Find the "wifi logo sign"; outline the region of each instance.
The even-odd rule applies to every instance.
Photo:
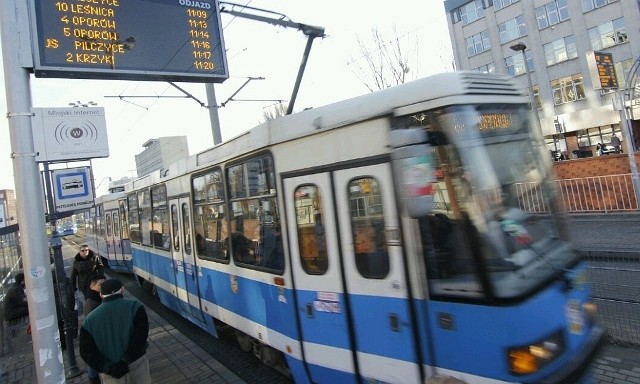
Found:
[[[63,122],[57,125],[55,129],[55,140],[61,145],[70,145],[78,146],[84,144],[94,143],[98,141],[99,132],[96,126],[91,121],[85,121],[77,125],[71,125],[66,122]]]

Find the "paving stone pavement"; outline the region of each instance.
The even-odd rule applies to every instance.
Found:
[[[215,384],[242,384],[246,383],[210,356],[197,345],[169,324],[160,316],[147,308],[150,328],[148,353],[152,383],[157,384],[200,383]],[[16,336],[13,340],[14,350],[10,353],[0,356],[0,384],[36,384],[37,382],[31,339],[24,328],[16,331]],[[86,372],[86,366],[80,357],[77,338],[74,342],[77,369],[73,372],[81,371],[77,377],[67,377],[66,383],[77,384],[84,384],[89,382]],[[67,352],[63,352],[64,366],[68,374],[70,368]]]

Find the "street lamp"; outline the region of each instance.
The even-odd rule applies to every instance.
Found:
[[[536,119],[536,123],[540,134],[542,134],[540,119],[534,93],[533,86],[528,65],[528,63],[525,52],[527,45],[520,41],[510,47],[510,49],[517,52],[521,51],[523,56],[525,71],[527,76],[530,98],[531,107],[534,112]]]

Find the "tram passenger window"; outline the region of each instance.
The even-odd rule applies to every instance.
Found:
[[[101,236],[105,236],[104,225],[102,218],[104,213],[103,207],[104,206],[100,205],[97,208],[97,212],[96,225],[97,233]]]
[[[227,168],[227,190],[230,201],[226,206],[229,213],[230,231],[227,242],[228,246],[235,261],[240,265],[254,267],[276,273],[281,273],[284,269],[284,254],[280,227],[279,212],[276,199],[276,190],[275,175],[272,158],[268,155],[262,155],[239,164]]]
[[[151,202],[150,195],[149,191],[138,191],[138,211],[140,223],[141,244],[150,246],[152,245],[151,240],[152,227],[151,224]]]
[[[119,217],[117,212],[114,212],[113,215],[113,230],[114,236],[118,237],[121,235],[120,232],[120,228],[119,226],[120,222]]]
[[[324,226],[323,222],[322,199],[319,188],[314,185],[305,185],[297,188],[294,194],[296,213],[296,220],[299,252],[301,264],[306,273],[313,275],[321,275],[327,272],[328,266],[328,259]]]
[[[110,237],[112,235],[111,226],[111,217],[109,213],[108,212],[105,218],[106,230],[106,236]]]
[[[350,181],[349,187],[350,211],[353,241],[357,268],[360,274],[364,277],[382,279],[389,273],[389,256],[386,241],[384,219],[381,194],[377,180],[372,177],[363,177]]]
[[[231,230],[230,241],[234,260],[242,264],[247,264],[274,270],[281,271],[284,267],[284,257],[279,218],[275,198],[264,198],[239,201],[231,203],[233,215],[231,222]]]
[[[151,217],[152,219],[151,228],[152,239],[154,247],[169,250],[171,241],[169,230],[170,232],[166,192],[166,186],[162,185],[151,189]]]
[[[184,202],[181,207],[182,215],[184,238],[184,252],[190,255],[192,251],[191,230],[191,224],[188,205]]]
[[[126,220],[128,212],[127,204],[126,200],[120,200],[119,203],[119,209],[120,227],[122,232],[121,235],[122,239],[129,239],[130,237],[129,232],[129,228]]]
[[[222,173],[219,169],[215,169],[196,177],[192,180],[192,184],[194,200],[193,212],[194,224],[193,228],[195,236],[195,247],[197,256],[204,259],[222,261],[228,260],[228,247],[226,243],[229,233],[228,225],[224,200],[224,186]]]
[[[177,206],[173,203],[170,208],[171,212],[171,223],[173,238],[173,250],[177,252],[180,250],[180,246],[181,242],[180,243],[179,228],[179,219]]]
[[[141,242],[140,228],[139,223],[138,200],[136,194],[132,194],[127,197],[128,205],[129,231],[130,238],[132,242],[139,243]]]

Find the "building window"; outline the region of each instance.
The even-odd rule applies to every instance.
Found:
[[[474,0],[460,7],[459,8],[460,18],[464,25],[468,24],[477,20],[484,17],[483,9],[483,5],[481,0]]]
[[[541,30],[567,20],[569,19],[569,14],[567,4],[567,0],[555,0],[545,4],[545,5],[538,7],[535,10],[538,27]]]
[[[594,9],[599,8],[611,3],[618,1],[619,0],[582,0],[582,4],[583,10],[584,12],[588,12]]]
[[[554,104],[559,105],[585,99],[585,94],[584,90],[583,77],[580,73],[575,75],[562,78],[551,81],[551,85],[553,94]]]
[[[598,50],[624,43],[628,40],[623,18],[613,20],[589,29],[588,30],[589,37],[591,42],[591,46],[593,50]]]
[[[616,134],[621,141],[623,137],[619,126],[605,126],[592,128],[585,130],[581,130],[577,132],[578,142],[579,147],[583,147],[596,146],[598,143],[609,144],[612,135]]]
[[[495,73],[496,67],[495,69],[495,64],[496,63],[492,62],[485,65],[472,69],[474,71],[482,73]]]
[[[533,89],[534,97],[537,109],[539,110],[542,109],[542,101],[540,95],[540,91],[538,86],[534,86]]]
[[[519,1],[520,0],[494,0],[494,10],[496,11],[506,7],[510,5]]]
[[[500,40],[502,44],[516,39],[523,36],[527,36],[527,31],[526,26],[523,15],[521,15],[516,17],[498,25]]]
[[[491,45],[489,35],[486,30],[481,32],[466,39],[467,48],[468,56],[470,57],[491,49]]]
[[[555,64],[561,62],[571,59],[577,58],[577,51],[575,41],[575,37],[571,35],[564,38],[559,39],[546,44],[543,46],[545,54],[546,61],[547,67]]]
[[[532,56],[530,51],[525,51],[526,55],[527,65],[528,67],[525,66],[524,58],[521,51],[513,55],[505,58],[505,62],[507,69],[508,74],[511,76],[517,76],[526,73],[527,69],[531,71],[534,71]]]

